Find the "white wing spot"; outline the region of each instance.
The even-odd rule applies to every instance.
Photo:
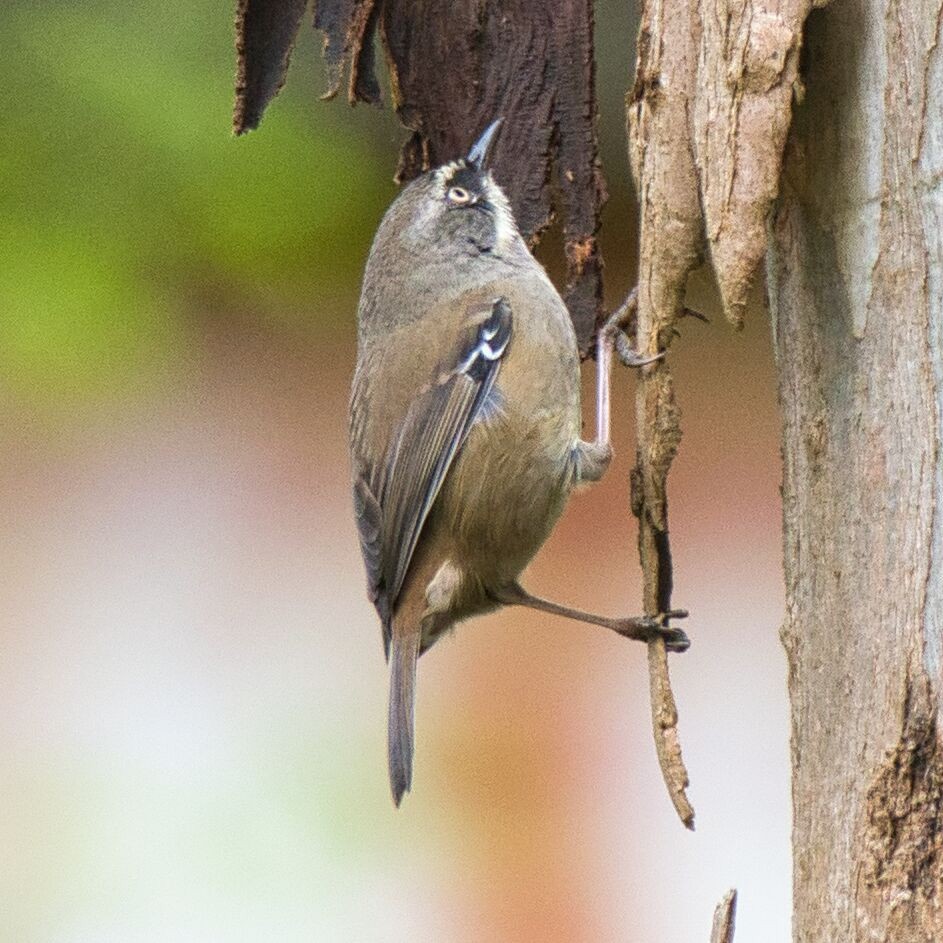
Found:
[[[480,341],[459,366],[457,372],[466,374],[480,357],[492,362],[498,360],[504,353],[508,343],[508,338],[498,347],[493,347],[489,342],[497,332],[497,328],[489,332],[483,331],[485,337]]]

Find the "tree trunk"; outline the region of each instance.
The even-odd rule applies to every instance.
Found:
[[[943,618],[943,296],[943,54],[939,45],[943,5],[937,0],[838,0],[807,20],[802,62],[806,93],[795,113],[770,240],[768,275],[783,417],[784,541],[787,611],[782,636],[787,652],[792,709],[794,900],[794,938],[798,941],[938,941],[943,939],[943,770],[939,736]]]

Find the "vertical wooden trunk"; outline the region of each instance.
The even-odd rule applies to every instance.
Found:
[[[940,742],[941,654],[943,643],[943,58],[941,0],[837,0],[808,19],[801,66],[807,92],[795,113],[779,199],[771,226],[768,273],[783,418],[784,540],[787,610],[782,636],[788,654],[792,723],[794,838],[794,939],[803,943],[943,941],[943,755]]]

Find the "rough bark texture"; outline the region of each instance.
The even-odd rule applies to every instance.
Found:
[[[788,612],[783,634],[789,656],[794,758],[795,937],[804,943],[853,940],[943,940],[943,766],[938,729],[943,641],[943,471],[941,467],[943,268],[943,78],[940,0],[838,0],[811,20],[803,64],[807,89],[791,139],[768,265],[784,416],[784,517]],[[703,245],[708,249],[728,315],[739,321],[752,271],[766,249],[767,221],[778,187],[793,100],[804,98],[799,66],[803,23],[814,4],[805,0],[756,2],[701,0],[671,6],[652,0],[644,5],[635,91],[630,102],[631,151],[642,202],[638,336],[664,331],[676,321],[688,275]],[[663,604],[670,580],[663,479],[680,438],[669,373],[661,366],[640,385],[638,487],[643,497],[641,545],[643,564],[663,577],[647,578],[646,605]]]
[[[785,562],[788,611],[782,634],[788,655],[793,732],[795,938],[799,941],[940,941],[943,937],[943,761],[939,738],[943,588],[943,429],[943,62],[940,0],[837,0],[809,19],[802,65],[806,91],[790,136],[781,195],[772,225],[769,277],[783,416]]]

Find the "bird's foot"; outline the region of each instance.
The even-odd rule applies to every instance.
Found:
[[[637,288],[633,288],[626,300],[604,323],[600,333],[602,340],[612,346],[625,366],[637,368],[656,361],[664,357],[664,351],[651,356],[644,356],[635,349],[633,342],[636,332],[637,304]]]
[[[638,290],[636,286],[629,293],[625,301],[614,313],[607,318],[601,329],[602,336],[608,339],[622,362],[625,366],[637,368],[656,361],[664,357],[665,351],[649,357],[641,355],[635,346],[638,302]],[[709,318],[702,313],[684,306],[681,310],[681,318],[690,317],[710,324]],[[672,327],[669,332],[672,337],[681,336],[677,327]]]
[[[690,646],[690,640],[684,631],[668,624],[669,620],[686,618],[689,613],[685,610],[671,610],[656,616],[634,617],[619,620],[613,627],[619,634],[631,639],[648,642],[660,637],[665,641],[666,649],[671,652],[685,652]]]

